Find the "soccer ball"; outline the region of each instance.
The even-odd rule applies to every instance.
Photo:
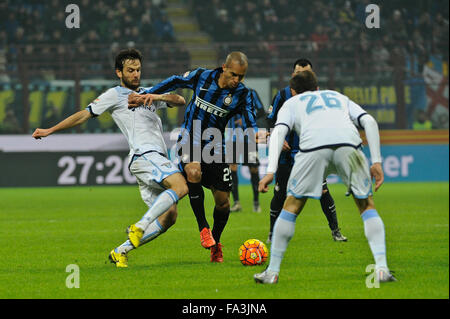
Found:
[[[239,257],[242,264],[246,266],[260,265],[264,264],[268,257],[269,252],[265,244],[261,241],[257,239],[249,239],[242,244],[239,249]]]

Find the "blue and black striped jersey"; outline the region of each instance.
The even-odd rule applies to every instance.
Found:
[[[258,122],[258,119],[262,117],[266,114],[262,103],[258,94],[254,89],[250,88],[249,89],[251,92],[253,98],[255,110],[256,119]],[[228,128],[233,129],[233,133],[236,128],[243,128],[243,130],[245,130],[243,127],[243,118],[241,114],[237,114],[231,118],[228,124]],[[236,141],[237,136],[233,134],[232,137],[233,137],[233,141]],[[240,137],[240,141],[243,141],[243,136],[238,136]],[[258,125],[259,128],[262,125]]]
[[[281,90],[276,94],[274,98],[270,109],[269,110],[270,113],[267,118],[269,121],[272,127],[275,125],[277,118],[278,113],[285,101],[292,97],[289,85]],[[280,156],[279,163],[293,165],[295,156],[299,150],[299,136],[292,129],[286,137],[286,140],[291,148],[291,152],[282,152]]]
[[[145,93],[163,94],[181,88],[188,88],[194,91],[192,98],[185,110],[182,131],[189,132],[191,142],[196,145],[199,140],[202,148],[214,138],[202,142],[201,134],[209,128],[215,128],[221,131],[222,137],[222,148],[224,145],[224,134],[227,124],[232,117],[238,114],[242,116],[242,124],[244,130],[251,127],[257,132],[257,127],[254,108],[256,103],[250,89],[241,83],[234,89],[223,89],[219,87],[218,82],[219,76],[223,72],[221,67],[213,70],[199,68],[193,71],[187,72],[183,75],[174,75],[170,77],[149,89]],[[178,142],[182,145],[188,141],[180,134]],[[201,131],[197,129],[194,121],[200,121],[200,125]]]

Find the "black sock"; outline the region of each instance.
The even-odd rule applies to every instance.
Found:
[[[275,222],[278,217],[279,216],[283,206],[285,197],[279,192],[281,191],[275,191],[274,196],[271,201],[270,208],[270,233],[272,233]]]
[[[326,191],[328,192],[323,193],[320,199],[320,203],[323,211],[328,221],[329,228],[333,231],[337,229],[338,228],[338,224],[336,212],[335,205],[334,201],[329,191]]]
[[[214,223],[212,231],[212,233],[214,240],[218,243],[220,242],[220,238],[223,231],[227,223],[230,213],[229,207],[226,211],[219,211],[215,206],[213,215],[214,219]]]
[[[231,171],[232,181],[232,194],[234,202],[238,202],[239,200],[239,195],[238,186],[239,184],[238,175],[237,171]]]
[[[259,202],[259,194],[258,190],[259,178],[259,173],[257,172],[255,173],[251,173],[251,181],[253,193],[253,196],[254,202]]]
[[[209,228],[209,225],[206,219],[204,205],[204,192],[201,183],[195,183],[187,182],[188,187],[189,191],[189,195],[190,203],[197,221],[200,232],[205,227]]]

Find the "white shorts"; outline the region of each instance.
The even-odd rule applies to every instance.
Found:
[[[293,196],[297,198],[307,197],[311,198],[320,199],[322,192],[322,184],[324,179],[331,174],[337,174],[348,188],[348,192],[353,194],[354,198],[366,198],[372,194],[372,187],[369,167],[365,156],[361,150],[346,146],[343,146],[336,149],[326,148],[308,152],[298,152],[295,158],[295,162],[289,177],[287,195]]]
[[[159,194],[166,189],[160,184],[165,178],[175,173],[179,173],[180,172],[176,166],[167,158],[156,152],[149,152],[134,159],[130,166],[130,170],[137,180],[143,201],[150,207]]]

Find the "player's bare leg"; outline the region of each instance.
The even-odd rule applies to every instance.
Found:
[[[223,262],[222,244],[220,242],[220,238],[223,231],[227,223],[229,217],[230,211],[230,200],[229,202],[230,193],[212,188],[212,191],[215,203],[214,211],[213,215],[214,219],[214,223],[213,227],[212,232],[213,237],[216,243],[215,245],[211,247],[211,262]]]
[[[187,179],[187,183],[189,190],[189,195],[190,203],[196,219],[200,233],[201,244],[204,248],[208,249],[216,244],[213,238],[211,230],[206,218],[204,204],[204,191],[201,182],[202,177],[201,164],[198,162],[192,162],[185,165],[184,170],[186,174]]]

